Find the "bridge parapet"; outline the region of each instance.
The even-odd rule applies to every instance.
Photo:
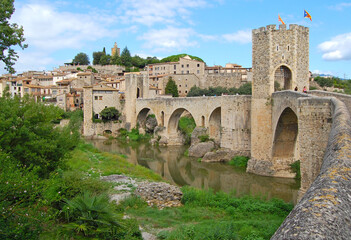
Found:
[[[271,239],[351,239],[351,142],[351,124],[350,115],[345,104],[338,100],[334,98],[329,99],[331,107],[333,121],[320,173],[316,179],[300,201],[295,207]]]

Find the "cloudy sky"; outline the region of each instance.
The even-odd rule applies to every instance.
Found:
[[[309,27],[310,31],[310,71],[320,73],[331,74],[341,77],[351,78],[351,1],[345,0],[306,0],[285,1],[251,0],[112,0],[107,1],[79,0],[74,1],[58,0],[15,0],[15,6],[16,10],[11,20],[24,27],[26,42],[29,46],[27,49],[18,51],[20,58],[15,67],[18,72],[29,70],[50,70],[66,62],[70,62],[78,52],[87,53],[91,60],[93,51],[101,51],[105,46],[108,54],[116,41],[121,50],[127,46],[132,55],[138,55],[142,57],[153,56],[161,58],[171,55],[182,53],[186,53],[200,57],[209,65],[224,65],[229,62],[239,64],[245,67],[251,67],[252,59],[251,30],[271,24],[278,24],[278,13],[286,24],[297,24]],[[313,21],[303,17],[304,8],[310,13]],[[6,73],[1,64],[0,73]]]

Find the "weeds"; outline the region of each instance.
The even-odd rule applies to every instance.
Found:
[[[249,158],[244,156],[237,156],[233,158],[229,161],[229,163],[227,164],[238,167],[242,167],[246,169]]]

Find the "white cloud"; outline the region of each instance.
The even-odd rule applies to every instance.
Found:
[[[347,33],[345,34],[339,35],[335,37],[334,37],[329,41],[324,42],[318,45],[318,47],[323,53],[323,54],[322,58],[325,60],[329,60],[333,61],[338,60],[351,60],[351,33]]]
[[[190,9],[198,8],[202,7],[207,6],[206,0],[150,0],[146,1],[134,0],[122,0],[122,3],[120,11],[121,17],[125,22],[133,22],[138,23],[144,25],[151,26],[157,23],[170,24],[178,24],[177,20],[182,19],[188,22],[188,19],[191,14]]]
[[[141,40],[145,40],[146,42],[143,47],[152,49],[156,52],[165,51],[174,51],[184,49],[191,46],[195,46],[198,42],[191,40],[192,36],[196,33],[190,28],[176,28],[169,25],[167,28],[159,30],[153,29],[142,35],[139,39]]]
[[[336,10],[341,11],[348,7],[351,7],[351,3],[342,3],[332,6],[331,7],[331,8]]]
[[[223,36],[222,37],[225,41],[230,42],[236,42],[244,44],[247,43],[251,42],[252,37],[251,34],[252,34],[251,30],[240,30],[234,33],[221,35]]]
[[[14,15],[13,20],[24,27],[24,31],[27,43],[42,50],[49,51],[53,51],[66,48],[77,49],[81,48],[87,41],[93,41],[110,35],[112,33],[103,25],[106,23],[102,17],[96,17],[90,14],[81,14],[66,12],[60,12],[51,6],[43,4],[26,4],[17,8],[17,10]]]

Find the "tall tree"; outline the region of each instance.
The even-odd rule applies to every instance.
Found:
[[[101,56],[99,63],[101,65],[109,65],[111,62],[111,57],[108,53],[108,55],[105,55]]]
[[[175,82],[172,78],[173,77],[169,77],[165,90],[165,94],[170,94],[174,97],[179,97],[178,90],[177,86]]]
[[[93,52],[93,65],[97,65],[101,63],[100,62],[101,57],[105,55],[103,52]]]
[[[72,63],[76,64],[85,65],[89,65],[90,63],[88,55],[82,52],[81,52],[77,54],[73,60]]]
[[[103,52],[106,56],[106,50],[104,46],[103,51]]]
[[[23,49],[27,47],[27,44],[22,44],[25,40],[23,32],[23,27],[19,26],[15,23],[9,24],[9,20],[14,12],[15,11],[14,4],[13,5],[14,0],[1,0],[0,3],[0,61],[4,62],[6,70],[11,73],[15,73],[13,66],[18,58],[17,54],[11,46],[18,46]]]
[[[132,58],[130,53],[127,47],[125,47],[122,52],[121,57],[122,64],[125,66],[130,67],[132,66]]]

